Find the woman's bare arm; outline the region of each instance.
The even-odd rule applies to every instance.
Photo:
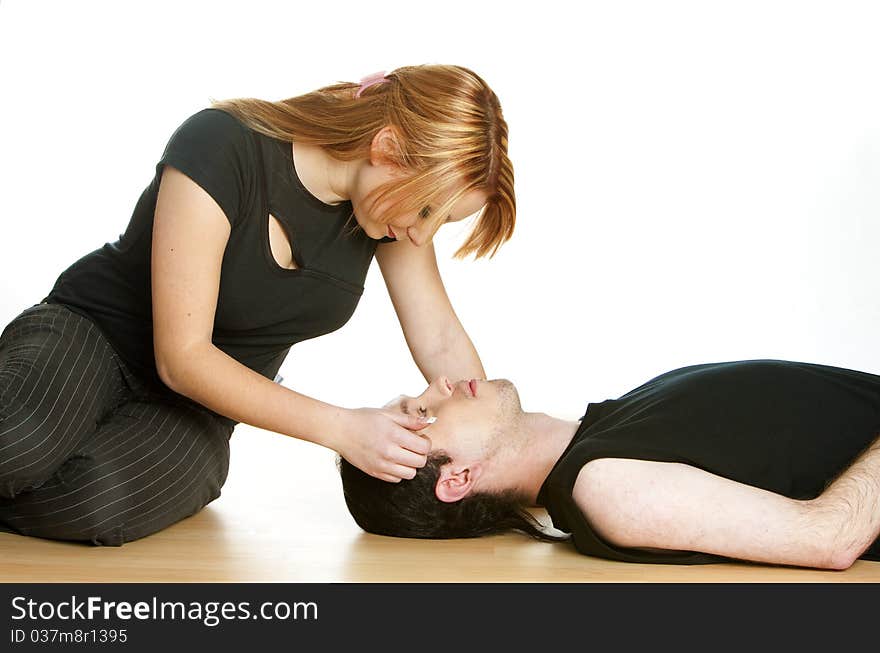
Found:
[[[376,257],[414,361],[428,382],[442,375],[458,380],[472,378],[485,378],[485,371],[475,348],[454,311],[440,276],[433,244],[429,243],[418,247],[408,241],[378,245]]]
[[[159,376],[168,387],[231,419],[288,435],[295,425],[298,436],[323,445],[329,425],[340,418],[342,409],[298,394],[273,382],[236,361],[213,345],[212,336],[223,255],[230,232],[230,226],[222,210],[210,196],[185,175],[171,166],[166,166],[163,171],[154,219],[152,255],[152,284],[154,351]]]
[[[423,465],[427,448],[425,439],[406,429],[425,426],[397,415],[377,415],[378,411],[366,409],[353,411],[319,401],[278,385],[235,360],[211,343],[223,256],[230,232],[230,225],[222,210],[210,195],[180,171],[166,165],[162,175],[154,220],[152,255],[152,283],[154,354],[160,378],[169,388],[233,420],[326,446],[347,455],[350,461],[384,480],[411,478],[416,468]]]

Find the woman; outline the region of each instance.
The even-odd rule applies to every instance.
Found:
[[[0,523],[21,534],[115,545],[148,535],[192,514],[219,495],[228,467],[228,439],[237,421],[329,446],[367,473],[389,482],[409,478],[425,463],[429,443],[414,433],[425,421],[382,410],[340,408],[300,394],[272,382],[292,343],[339,329],[354,312],[372,256],[377,259],[414,360],[427,379],[442,374],[485,377],[481,361],[452,309],[439,276],[431,240],[440,225],[482,211],[470,236],[456,256],[493,254],[512,234],[515,216],[512,167],[507,156],[507,128],[496,96],[477,74],[458,66],[416,66],[367,77],[359,84],[341,83],[276,103],[248,98],[219,102],[187,119],[172,136],[122,238],[82,258],[61,274],[49,295],[8,324],[0,339]]]

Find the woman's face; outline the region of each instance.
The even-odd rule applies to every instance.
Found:
[[[382,216],[390,209],[388,202],[377,202],[372,208],[365,200],[368,194],[388,182],[401,179],[400,169],[390,164],[377,164],[369,163],[362,168],[350,193],[350,197],[357,222],[370,238],[377,239],[388,237],[401,241],[409,240],[418,247],[430,242],[434,234],[434,221],[430,220],[432,207],[428,207],[395,216],[386,223]],[[487,194],[482,191],[472,190],[461,197],[455,204],[452,211],[444,222],[458,222],[476,213],[487,203]],[[439,195],[440,200],[446,200],[453,194],[454,190]]]

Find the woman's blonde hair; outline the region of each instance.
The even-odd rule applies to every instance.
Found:
[[[367,86],[358,95],[359,83],[339,83],[302,95],[278,101],[242,98],[211,102],[213,107],[231,113],[254,130],[278,139],[319,145],[339,160],[348,161],[369,157],[374,135],[385,126],[393,127],[397,150],[389,155],[389,160],[407,172],[404,180],[388,182],[369,195],[366,201],[373,204],[384,202],[392,209],[381,217],[385,222],[400,214],[432,206],[427,218],[435,231],[445,221],[456,201],[473,189],[487,193],[488,200],[465,243],[455,252],[456,257],[493,255],[512,235],[515,223],[514,171],[508,156],[508,130],[497,96],[477,74],[467,68],[450,65],[403,66],[385,75],[385,81]],[[439,193],[455,189],[445,202],[440,202]]]

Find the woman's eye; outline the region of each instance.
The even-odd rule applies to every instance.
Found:
[[[420,210],[419,215],[421,218],[426,219],[430,214],[431,210],[429,206],[425,206]]]
[[[423,407],[420,406],[418,409],[418,413],[422,416],[424,417],[427,416],[427,409]]]

